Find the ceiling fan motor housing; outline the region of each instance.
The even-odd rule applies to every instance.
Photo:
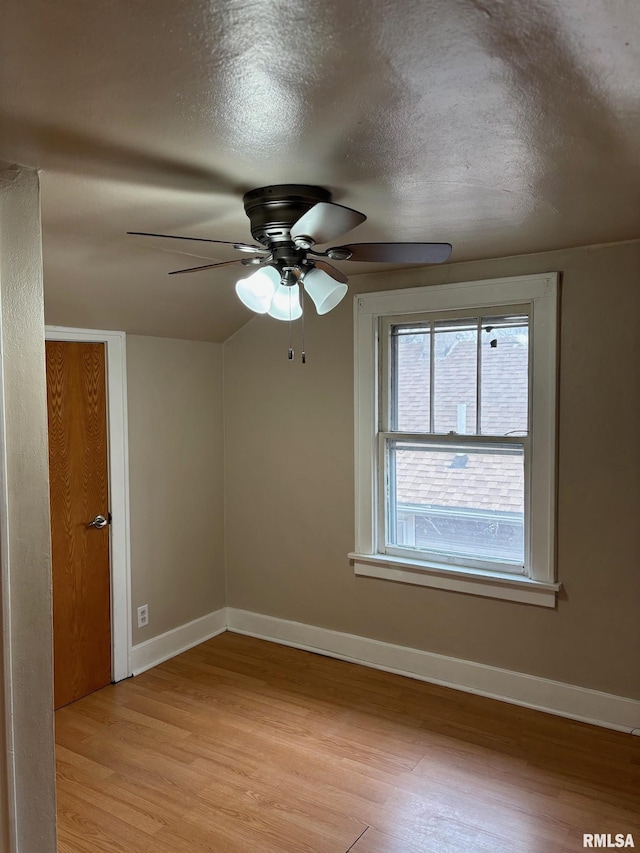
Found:
[[[332,198],[331,192],[321,187],[304,185],[286,184],[255,189],[246,193],[243,198],[244,207],[251,224],[251,232],[255,240],[268,247],[276,261],[288,266],[298,266],[303,263],[306,257],[306,251],[292,242],[290,232],[295,223],[309,210],[319,202],[331,202]]]

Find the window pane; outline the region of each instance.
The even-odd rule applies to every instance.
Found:
[[[441,433],[476,434],[477,364],[477,319],[435,322],[434,405],[434,432]]]
[[[392,330],[392,337],[395,359],[395,405],[391,418],[392,429],[408,432],[430,432],[430,367],[431,335],[429,326],[421,327],[396,326]]]
[[[529,349],[528,326],[528,317],[524,316],[482,318],[481,347],[481,434],[502,435],[513,434],[526,435],[528,419],[528,353]]]
[[[524,450],[522,445],[446,446],[423,442],[389,441],[388,544],[425,550],[445,558],[463,557],[500,563],[524,564]]]

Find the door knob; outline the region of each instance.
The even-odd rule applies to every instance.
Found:
[[[92,528],[101,529],[107,526],[108,522],[106,518],[102,515],[97,515],[92,521],[87,524],[87,528]]]

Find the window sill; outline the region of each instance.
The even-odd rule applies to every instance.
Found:
[[[547,583],[527,578],[468,569],[448,569],[440,566],[382,554],[372,555],[353,553],[348,554],[349,559],[353,562],[356,575],[417,585],[547,607],[555,607],[557,593],[561,588],[561,583]]]

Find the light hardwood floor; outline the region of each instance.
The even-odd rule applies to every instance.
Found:
[[[134,679],[104,689],[56,712],[59,853],[384,853],[570,853],[583,850],[583,833],[633,833],[636,848],[640,847],[640,738],[606,730],[238,635],[226,633]]]

